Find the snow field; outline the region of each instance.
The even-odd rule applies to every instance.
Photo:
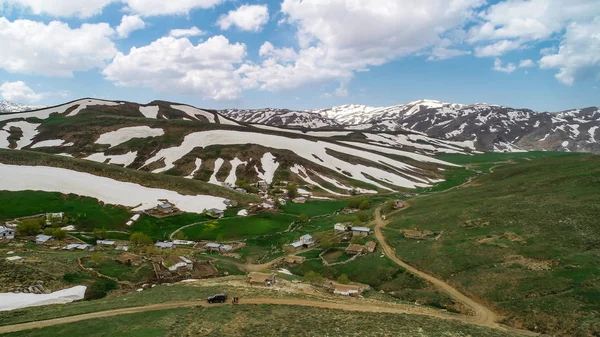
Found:
[[[46,140],[38,142],[31,146],[31,148],[35,148],[52,147],[68,146],[72,146],[72,142],[71,145],[65,144],[65,141],[60,139],[53,139],[51,140]]]
[[[53,304],[60,304],[69,303],[74,301],[83,299],[87,288],[86,286],[76,286],[71,288],[65,289],[48,294],[15,293],[0,293],[0,311],[8,311],[16,309]]]
[[[133,207],[133,211],[139,211],[155,207],[158,199],[167,199],[184,212],[202,213],[204,209],[216,208],[225,210],[224,198],[205,195],[182,195],[177,192],[163,189],[145,187],[134,183],[125,182],[81,172],[59,168],[40,166],[24,166],[0,164],[0,176],[17,176],[20,178],[3,181],[1,189],[9,191],[21,191],[28,190],[52,192],[70,193],[95,198],[105,203]]]
[[[158,114],[159,110],[159,106],[149,106],[145,107],[141,106],[139,107],[140,113],[141,113],[147,118],[157,119]]]
[[[154,129],[147,126],[136,126],[134,127],[127,127],[123,128],[103,134],[94,142],[97,144],[108,144],[112,147],[123,143],[135,138],[142,138],[155,137],[164,135],[164,130],[159,128]]]
[[[595,127],[591,127],[588,131],[590,135],[590,141],[589,139],[588,143],[596,143],[595,136],[596,131],[599,127],[597,126],[593,126]]]
[[[342,196],[349,196],[344,194],[343,194],[336,192],[335,192],[324,187],[317,182],[311,179],[306,170],[303,166],[296,164],[294,166],[290,168],[290,172],[291,171],[297,175],[308,184],[316,186],[333,195]]]
[[[110,106],[114,106],[124,104],[122,103],[114,102],[110,101],[106,101],[91,99],[86,99],[88,100],[84,100],[78,101],[79,106],[74,110],[67,115],[67,117],[71,117],[76,115],[83,110],[87,108],[87,106],[100,105]]]
[[[291,151],[305,159],[323,167],[334,170],[340,173],[347,172],[349,177],[374,185],[387,190],[392,190],[380,184],[377,180],[384,181],[397,186],[409,188],[425,187],[430,186],[425,183],[417,183],[412,180],[423,181],[418,178],[410,175],[407,171],[418,174],[420,170],[413,166],[372,152],[347,147],[337,144],[321,141],[314,141],[303,139],[294,139],[281,136],[238,131],[222,130],[213,130],[209,131],[198,132],[187,135],[181,145],[161,150],[145,162],[144,166],[163,159],[166,165],[162,170],[167,170],[174,167],[174,162],[197,147],[205,147],[213,145],[227,145],[254,144],[266,147]],[[331,155],[326,151],[330,150],[388,166],[410,178],[409,180],[403,176],[386,171],[381,169],[360,164],[352,164]],[[457,166],[455,165],[422,155],[401,151],[403,156],[424,162],[429,162],[449,166]],[[267,170],[265,162],[262,169]],[[376,179],[369,179],[366,174]]]

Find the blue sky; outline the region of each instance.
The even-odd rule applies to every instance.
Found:
[[[206,108],[243,108],[282,107],[296,109],[320,108],[344,104],[361,104],[377,106],[400,104],[424,98],[461,103],[485,102],[544,111],[554,111],[600,104],[600,2],[589,0],[519,0],[486,2],[482,0],[280,0],[246,2],[221,0],[189,0],[166,2],[159,0],[90,0],[82,4],[74,0],[0,0],[0,46],[7,46],[0,54],[0,99],[50,105],[83,97],[94,97],[145,103],[158,99],[187,103]],[[172,30],[193,28],[203,33],[171,36]]]

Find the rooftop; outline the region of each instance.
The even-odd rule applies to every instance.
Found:
[[[265,282],[269,280],[272,281],[275,279],[275,275],[273,274],[269,274],[257,272],[252,272],[248,274],[247,277],[253,281],[258,282]]]
[[[371,230],[370,228],[366,227],[352,227],[351,230],[354,231],[370,232]]]

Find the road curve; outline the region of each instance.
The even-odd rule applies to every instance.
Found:
[[[367,303],[363,303],[359,300],[346,300],[346,303],[338,302],[329,302],[314,300],[309,300],[294,298],[243,298],[240,303],[235,305],[253,305],[260,304],[283,305],[290,305],[319,308],[361,312],[387,313],[394,314],[407,314],[424,315],[437,318],[455,320],[478,325],[468,316],[457,315],[443,312],[430,308],[399,304],[391,304],[382,302],[378,305]],[[187,302],[179,302],[165,303],[145,306],[110,310],[73,316],[6,326],[0,326],[0,334],[8,333],[53,326],[98,318],[110,317],[119,315],[164,310],[197,306],[208,307],[227,305],[232,304],[209,304],[205,301],[189,301]],[[507,331],[510,329],[503,329]]]
[[[392,247],[387,243],[383,234],[382,229],[391,221],[384,221],[381,217],[381,207],[375,211],[375,235],[386,255],[394,262],[413,274],[431,283],[441,291],[447,294],[456,301],[461,303],[472,310],[474,314],[473,319],[471,323],[492,328],[502,328],[511,329],[498,324],[499,318],[491,309],[464,294],[445,282],[410,265],[399,259],[396,255]],[[515,329],[514,331],[524,334],[537,335],[529,331]],[[407,204],[403,211],[411,206]]]

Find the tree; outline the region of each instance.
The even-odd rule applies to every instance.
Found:
[[[384,205],[382,209],[383,213],[387,213],[392,212],[395,208],[396,202],[393,200],[388,200]]]
[[[362,210],[364,210],[369,209],[370,205],[370,202],[369,201],[365,199],[366,200],[361,201],[361,202],[358,208]]]
[[[65,239],[67,235],[67,232],[63,230],[59,229],[54,229],[52,232],[52,237],[53,235],[56,239],[61,240]]]
[[[153,244],[153,240],[147,235],[142,233],[136,232],[130,236],[130,243],[137,246],[144,245],[151,245]]]
[[[356,213],[356,217],[362,222],[365,222],[371,219],[371,214],[368,212],[363,211]]]
[[[19,234],[28,236],[37,235],[41,229],[41,224],[37,221],[28,220],[24,220],[18,225],[17,230]]]
[[[305,273],[303,278],[305,282],[308,282],[312,284],[319,284],[323,282],[323,277],[319,274],[313,271],[307,271],[309,272]]]
[[[365,201],[369,202],[363,197],[359,197],[357,198],[353,198],[349,200],[347,206],[351,209],[359,209],[361,205],[364,201]]]
[[[54,229],[50,227],[43,229],[43,234],[45,235],[52,236],[54,231]]]
[[[96,240],[97,239],[105,239],[107,236],[107,232],[105,228],[100,229],[96,228],[93,230],[93,234]]]
[[[346,284],[350,283],[350,280],[346,274],[343,274],[338,277],[337,282],[341,284]]]
[[[284,247],[283,245],[283,250],[285,254],[289,255],[290,254],[294,251],[294,248],[292,246],[286,245]]]
[[[327,249],[332,248],[335,244],[337,242],[335,242],[333,233],[329,232],[321,232],[323,233],[318,233],[314,235],[315,239],[319,241],[319,244],[322,249]]]
[[[274,201],[274,207],[278,209],[281,207],[281,203],[278,198],[275,198]]]
[[[100,265],[104,260],[104,258],[98,251],[90,256],[90,264],[95,265],[95,266]]]
[[[100,278],[93,283],[90,287],[88,287],[85,293],[85,300],[91,300],[100,299],[105,297],[109,291],[118,289],[118,284],[113,280],[106,279]]]
[[[303,214],[300,214],[298,218],[298,222],[304,223],[304,222],[308,221],[309,217],[307,214],[301,213]]]
[[[292,199],[297,197],[298,195],[298,190],[297,185],[293,184],[289,184],[286,188],[288,196],[288,197]]]
[[[186,240],[187,238],[183,232],[183,230],[182,232],[181,230],[177,232],[175,236],[175,239],[180,240]]]

